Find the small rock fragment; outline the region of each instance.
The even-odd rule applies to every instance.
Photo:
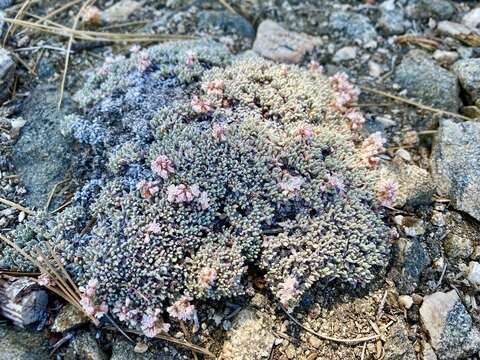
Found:
[[[384,345],[385,360],[416,360],[415,350],[412,344],[408,338],[408,332],[406,324],[402,319],[393,325],[390,329]]]
[[[401,307],[408,310],[409,309],[411,308],[413,304],[413,300],[411,296],[407,295],[402,295],[398,297],[398,302]]]
[[[375,41],[377,37],[377,33],[369,18],[361,14],[343,11],[339,11],[332,13],[329,19],[329,27],[333,30],[340,31],[348,38],[353,41],[358,41],[361,43],[366,44],[371,41]]]
[[[469,12],[463,17],[462,22],[464,25],[469,27],[473,29],[476,29],[480,27],[480,7],[478,7],[473,9]]]
[[[437,20],[443,20],[451,18],[455,13],[455,8],[453,4],[448,0],[420,0],[414,7],[411,12],[411,16],[417,19],[424,19],[433,18]]]
[[[62,333],[82,324],[83,324],[89,321],[89,319],[86,315],[71,304],[67,304],[61,309],[54,322],[51,329],[54,332]]]
[[[480,286],[480,265],[478,262],[472,261],[469,264],[468,271],[467,280],[472,284],[476,286]]]
[[[103,12],[103,19],[108,23],[123,22],[128,20],[128,18],[142,7],[141,3],[131,0],[121,0],[110,7]]]
[[[471,46],[480,46],[480,34],[476,30],[462,24],[457,23],[449,21],[440,21],[436,29],[441,33],[449,35],[456,38],[461,41]]]
[[[433,54],[433,58],[441,64],[444,65],[448,65],[452,64],[457,60],[459,56],[457,52],[453,51],[448,51],[436,49]]]
[[[402,7],[395,5],[395,0],[386,0],[380,6],[381,17],[378,20],[378,24],[381,29],[388,35],[397,35],[405,33],[404,15],[404,11]]]
[[[268,359],[270,353],[275,341],[275,338],[261,314],[252,309],[246,308],[241,311],[235,318],[228,335],[228,339],[224,344],[222,354],[222,358],[228,360],[241,359]]]
[[[340,48],[335,54],[332,60],[334,62],[339,62],[351,60],[356,58],[357,54],[358,48],[353,46],[345,46],[347,47]]]
[[[444,247],[447,254],[449,258],[456,259],[467,259],[473,252],[473,247],[471,242],[469,238],[465,237],[455,234],[449,234],[445,242]]]
[[[287,63],[299,63],[307,52],[313,50],[316,45],[320,44],[320,40],[305,34],[297,33],[286,30],[277,23],[271,20],[264,20],[259,26],[257,32],[257,36],[253,45],[253,50],[264,57],[275,61]]]
[[[472,319],[465,308],[455,290],[453,290],[447,293],[438,292],[424,297],[424,300],[420,308],[420,315],[423,326],[429,335],[431,344],[440,360],[450,360],[464,358],[474,354],[480,350],[480,333],[473,324]]]

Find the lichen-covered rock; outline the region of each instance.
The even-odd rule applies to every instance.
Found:
[[[63,307],[57,315],[51,328],[51,331],[61,333],[65,332],[73,328],[81,325],[89,321],[89,318],[82,312],[71,304],[68,304]]]
[[[109,358],[103,351],[100,347],[95,338],[92,334],[86,331],[85,331],[75,334],[68,347],[64,356],[65,360],[83,359],[94,360],[106,360]]]
[[[415,350],[412,344],[408,338],[408,332],[406,323],[402,320],[400,320],[390,328],[386,340],[384,347],[385,355],[384,360],[416,360]]]
[[[376,40],[377,36],[375,28],[368,18],[364,15],[345,11],[335,11],[330,15],[329,22],[329,29],[336,31],[340,31],[346,37],[352,41],[359,41],[364,44]]]
[[[50,359],[49,352],[49,345],[45,332],[35,332],[13,329],[10,327],[3,325],[0,328],[0,360],[46,360]]]
[[[430,342],[440,360],[452,360],[465,358],[474,354],[480,350],[480,333],[473,323],[472,319],[454,289],[447,293],[439,292],[425,296],[422,304],[420,308],[420,314],[423,325],[430,338]]]
[[[313,285],[334,281],[365,288],[386,265],[391,232],[385,222],[382,206],[393,203],[397,189],[396,183],[382,178],[377,166],[384,141],[378,132],[362,140],[357,130],[364,121],[363,115],[351,105],[359,95],[343,73],[327,78],[317,68],[303,69],[294,65],[280,65],[253,55],[234,57],[220,44],[201,41],[163,44],[132,53],[129,58],[109,59],[92,74],[76,97],[84,112],[65,117],[65,133],[70,132],[85,148],[84,156],[76,162],[90,178],[74,195],[72,206],[55,217],[41,217],[13,234],[18,244],[27,249],[45,239],[53,244],[82,288],[82,305],[91,314],[100,316],[108,309],[120,322],[149,336],[168,331],[171,322],[197,320],[196,307],[208,302],[253,294],[254,290],[248,280],[247,271],[264,271],[268,288],[285,307],[292,310]],[[4,252],[2,264],[17,263],[11,253]]]
[[[452,205],[457,209],[466,212],[478,220],[480,219],[480,123],[472,121],[457,123],[451,120],[443,120],[440,125],[432,152],[431,161],[433,178],[439,194],[452,200]]]
[[[411,50],[402,60],[401,64],[395,69],[394,81],[403,88],[408,90],[408,95],[420,99],[421,102],[427,105],[431,105],[449,111],[458,111],[461,102],[459,95],[460,90],[456,76],[437,64],[428,54],[421,50]]]
[[[415,18],[420,19],[424,19],[433,18],[438,20],[442,20],[451,18],[456,12],[454,4],[448,0],[420,0],[410,8],[410,15]]]

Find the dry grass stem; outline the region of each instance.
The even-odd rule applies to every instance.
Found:
[[[279,306],[290,319],[297,325],[303,329],[307,332],[321,339],[338,343],[348,344],[351,345],[371,341],[380,338],[380,335],[373,335],[371,336],[352,339],[345,339],[332,337],[321,333],[316,332],[308,328],[303,325],[285,309],[283,305],[279,304]]]
[[[18,204],[4,198],[0,197],[0,203],[4,204],[5,205],[16,209],[20,211],[22,211],[29,215],[33,215],[34,213],[35,212],[31,210]]]
[[[363,86],[357,85],[360,89],[380,95],[411,105],[424,110],[440,114],[441,115],[445,115],[457,118],[464,120],[472,120],[467,117],[460,114],[447,111],[435,108],[401,97],[379,90]]]
[[[26,0],[22,5],[17,13],[15,17],[15,20],[21,20],[21,19],[25,13],[32,4],[32,0]],[[11,23],[6,32],[3,39],[3,47],[5,47],[8,40],[9,36],[14,34],[17,24],[13,23]]]

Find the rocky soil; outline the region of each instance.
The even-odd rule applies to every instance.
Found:
[[[366,115],[365,133],[382,132],[388,140],[388,149],[382,157],[382,167],[400,183],[400,195],[389,213],[398,230],[389,267],[369,289],[318,289],[307,297],[301,307],[291,314],[286,314],[265,294],[257,294],[249,304],[229,304],[224,308],[212,307],[211,321],[188,340],[208,349],[222,359],[348,359],[429,360],[478,359],[480,355],[480,311],[479,307],[480,269],[480,5],[475,1],[423,0],[348,1],[344,0],[252,0],[206,1],[160,0],[96,1],[99,11],[82,17],[79,28],[105,32],[139,32],[192,35],[212,38],[225,44],[234,52],[254,51],[274,61],[304,65],[320,64],[329,75],[343,70],[362,90],[359,105]],[[9,28],[8,19],[18,17],[33,22],[49,14],[48,21],[72,27],[80,4],[67,5],[61,0],[16,1],[0,0],[0,39],[7,39],[0,49],[0,234],[5,233],[30,216],[30,209],[63,210],[81,179],[72,176],[72,155],[76,147],[60,131],[63,115],[76,106],[69,98],[82,84],[82,72],[112,55],[126,53],[132,44],[80,41],[73,43],[62,106],[57,109],[68,38],[21,27]],[[41,306],[33,288],[15,297],[17,303],[28,302],[35,321],[29,322],[26,315],[14,320],[0,320],[0,360],[37,359],[190,359],[205,356],[165,341],[145,342],[140,338],[132,343],[114,329],[97,329],[76,310],[50,294],[48,305]],[[3,280],[15,281],[2,271]]]

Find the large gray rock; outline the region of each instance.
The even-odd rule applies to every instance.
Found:
[[[48,351],[49,344],[45,333],[42,333],[17,330],[7,326],[0,326],[0,360],[46,360],[50,359]]]
[[[343,11],[337,11],[332,13],[329,19],[329,27],[331,30],[340,31],[348,38],[353,41],[358,41],[365,43],[377,39],[377,33],[369,18],[361,14]]]
[[[445,120],[441,122],[437,135],[436,141],[432,151],[431,163],[433,177],[439,194],[450,199],[454,207],[459,210],[466,212],[478,220],[480,219],[480,123],[471,121],[456,123],[451,120]]]
[[[394,35],[403,34],[405,31],[405,26],[404,11],[402,7],[395,4],[395,0],[388,0],[381,3],[380,8],[381,15],[377,22],[379,27],[388,35]]]
[[[228,338],[224,345],[221,356],[224,360],[250,359],[254,359],[259,360],[264,359],[268,359],[275,341],[275,337],[272,332],[265,319],[253,309],[247,308],[241,311],[235,318],[232,324],[232,327],[227,335]]]
[[[26,196],[27,206],[32,207],[43,208],[51,191],[55,184],[65,179],[67,174],[71,149],[69,140],[60,133],[60,125],[64,115],[62,111],[57,111],[57,104],[59,97],[56,87],[48,86],[40,86],[32,92],[31,96],[23,106],[22,116],[26,121],[26,125],[22,128],[20,137],[15,145],[12,160],[18,174],[24,183],[28,192]],[[54,201],[53,206],[58,205],[58,201]]]
[[[306,53],[314,49],[317,44],[319,44],[319,40],[308,35],[289,31],[284,28],[274,21],[266,20],[259,25],[257,32],[257,36],[253,45],[253,50],[264,57],[275,61],[287,63],[298,63],[302,60]]]
[[[430,338],[430,342],[440,360],[453,360],[465,358],[474,354],[480,350],[480,333],[474,325],[470,316],[461,301],[455,290],[453,290],[447,293],[438,292],[424,297],[423,302],[420,308],[420,315],[423,326]]]
[[[480,106],[480,59],[477,58],[473,59],[467,59],[458,61],[453,65],[452,69],[458,77],[461,85],[468,95],[472,101],[478,106]]]
[[[15,63],[12,59],[9,53],[6,49],[0,48],[0,104],[5,100],[6,100],[9,94],[10,88],[13,82],[14,75],[15,69]],[[1,29],[3,24],[0,17],[0,34],[2,33]]]
[[[400,320],[392,326],[389,331],[384,347],[385,355],[384,360],[416,360],[415,350],[412,344],[408,338],[408,332],[406,324],[403,320]]]
[[[418,98],[422,103],[446,110],[455,112],[459,109],[461,102],[459,95],[460,89],[456,76],[440,66],[422,50],[411,50],[403,59],[395,72],[394,81],[403,88],[408,90],[408,95]]]

